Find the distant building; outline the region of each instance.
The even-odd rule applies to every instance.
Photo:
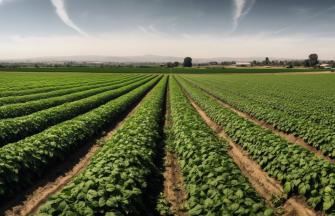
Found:
[[[320,68],[323,69],[331,69],[331,65],[329,64],[320,64]]]
[[[252,64],[249,62],[238,62],[234,65],[237,67],[251,67]]]

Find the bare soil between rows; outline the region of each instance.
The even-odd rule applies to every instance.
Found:
[[[272,178],[265,172],[262,169],[256,162],[249,158],[249,154],[245,151],[228,136],[223,129],[216,123],[212,120],[208,116],[191,98],[189,98],[190,102],[210,128],[211,128],[217,133],[218,137],[225,139],[228,143],[230,147],[229,153],[242,172],[248,179],[251,184],[257,192],[269,205],[273,207],[272,200],[273,196],[281,196],[285,195],[283,191],[284,191],[282,186],[279,182]],[[322,215],[322,213],[316,212],[308,206],[305,201],[297,197],[292,197],[288,199],[283,207],[286,216],[313,216]]]
[[[167,151],[165,159],[164,186],[164,193],[165,197],[170,204],[171,204],[171,208],[172,212],[178,216],[186,216],[188,215],[184,207],[185,202],[186,204],[187,194],[184,188],[184,183],[182,173],[179,165],[177,159],[177,155],[172,153],[172,152]]]

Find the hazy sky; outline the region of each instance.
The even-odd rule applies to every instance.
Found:
[[[335,0],[330,0],[0,0],[0,59],[43,56],[100,55],[127,56],[153,54],[158,55],[181,56],[190,55],[196,57],[244,57],[263,56],[278,57],[305,58],[310,52],[316,52],[324,59],[335,59],[335,39],[334,35],[335,11]]]

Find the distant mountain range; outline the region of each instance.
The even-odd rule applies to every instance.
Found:
[[[47,57],[41,57],[18,59],[0,60],[2,62],[29,62],[27,63],[36,62],[67,62],[71,61],[78,62],[104,63],[108,62],[115,63],[161,63],[172,62],[176,61],[181,62],[183,61],[184,57],[162,56],[154,55],[132,56],[107,56],[89,55],[77,56],[69,56]],[[259,61],[263,61],[266,57],[250,57],[244,58],[222,57],[217,57],[213,58],[193,58],[193,62],[196,63],[219,62],[226,61],[249,62],[255,60]],[[270,58],[270,60],[291,60],[293,59],[277,58]]]

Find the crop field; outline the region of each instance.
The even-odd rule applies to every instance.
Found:
[[[71,216],[105,215],[110,216],[130,215],[135,216],[188,216],[255,215],[259,216],[284,215],[312,216],[335,215],[335,74],[166,74],[144,73],[85,73],[1,72],[0,77],[0,215]]]
[[[185,68],[183,67],[171,68],[155,66],[136,66],[138,67],[124,66],[120,67],[116,66],[111,66],[109,67],[47,67],[43,68],[43,67],[38,68],[34,67],[20,68],[1,68],[0,66],[0,71],[4,71],[7,72],[11,71],[18,72],[56,72],[71,73],[75,72],[84,73],[140,73],[158,73],[171,74],[175,73],[192,74],[206,74],[211,73],[215,74],[230,73],[288,73],[308,72],[310,73],[321,72],[330,72],[330,69],[322,69],[300,68],[295,68],[291,69],[282,67],[283,68],[254,68],[256,67],[246,68],[241,67],[239,68],[211,67],[201,67]]]

